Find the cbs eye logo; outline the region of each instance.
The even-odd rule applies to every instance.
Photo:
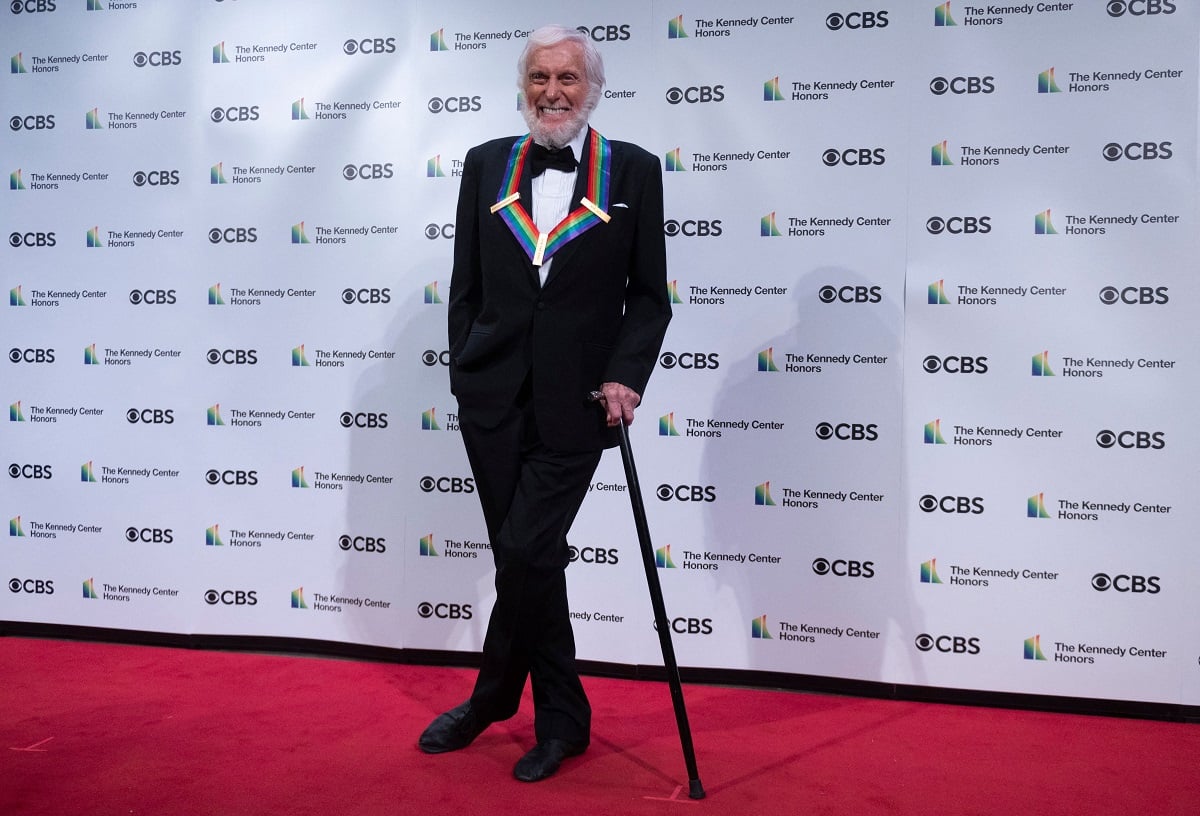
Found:
[[[1109,16],[1116,18],[1128,14],[1132,16],[1139,16],[1163,14],[1173,14],[1177,8],[1172,0],[1110,0],[1105,7]]]
[[[449,350],[444,350],[440,352],[431,349],[427,349],[422,353],[421,360],[424,365],[430,367],[438,365],[448,366],[450,361],[450,355]]]
[[[846,13],[831,13],[826,17],[825,24],[829,30],[834,31],[845,29],[854,30],[863,29],[884,28],[888,27],[888,10],[879,11],[858,11]]]

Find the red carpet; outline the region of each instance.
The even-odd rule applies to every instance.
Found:
[[[0,812],[1,816],[139,814],[337,816],[361,814],[509,814],[541,811],[571,814],[887,814],[1188,814],[1200,813],[1200,727],[1184,724],[686,685],[685,689],[707,799],[694,804],[676,790],[687,781],[665,684],[584,678],[595,709],[592,748],[550,780],[529,786],[511,779],[511,765],[531,745],[532,721],[528,701],[517,718],[491,728],[464,752],[429,758],[415,748],[416,737],[433,716],[468,695],[473,671],[325,659],[0,638]]]

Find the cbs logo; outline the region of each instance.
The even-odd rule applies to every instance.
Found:
[[[141,409],[129,408],[126,413],[126,419],[131,424],[174,424],[173,409]]]
[[[923,632],[915,638],[915,645],[921,652],[928,652],[935,649],[941,653],[954,654],[980,654],[979,637],[952,636],[948,635],[934,636]]]
[[[860,11],[844,13],[830,13],[826,18],[825,24],[830,31],[837,31],[843,29],[856,30],[865,29],[884,28],[888,27],[888,10],[878,11]]]
[[[933,235],[939,235],[944,233],[959,235],[986,234],[991,232],[990,216],[956,216],[945,218],[935,216],[929,218],[926,223],[926,230]]]
[[[664,222],[664,234],[669,237],[680,235],[687,237],[720,237],[723,231],[721,219],[709,220],[691,220],[679,221],[672,219]]]
[[[937,497],[927,493],[919,499],[918,505],[923,512],[930,513],[938,511],[953,514],[981,514],[985,511],[982,497],[948,496]]]
[[[55,128],[55,117],[52,115],[31,115],[23,116],[15,115],[11,117],[9,122],[10,130],[14,131],[29,130],[50,130]]]
[[[53,580],[37,579],[24,579],[12,578],[8,583],[8,587],[12,593],[40,594],[45,595],[54,594]]]
[[[256,470],[241,470],[231,469],[225,470],[209,469],[204,476],[208,485],[253,486],[258,485],[258,475]]]
[[[23,233],[15,231],[10,234],[8,241],[11,247],[16,248],[27,247],[31,248],[36,247],[51,247],[56,246],[56,233],[52,232],[29,232]]]
[[[388,413],[363,412],[353,413],[347,411],[342,413],[339,419],[340,425],[344,428],[354,427],[359,428],[374,428],[383,429],[388,427]]]
[[[56,10],[56,4],[55,0],[11,0],[10,7],[12,14],[31,13],[39,13],[52,12]]]
[[[358,54],[368,55],[373,54],[390,54],[395,52],[395,37],[379,38],[348,39],[343,42],[343,52],[350,56]]]
[[[660,355],[659,362],[662,367],[666,369],[678,368],[688,370],[714,370],[719,368],[719,353],[683,353],[665,352]]]
[[[1177,8],[1172,0],[1109,0],[1106,6],[1106,11],[1110,17],[1121,17],[1127,13],[1132,16],[1139,16],[1163,14],[1173,14]]]
[[[871,148],[862,147],[845,149],[829,148],[822,153],[822,162],[827,168],[841,165],[848,166],[876,166],[886,164],[885,147]]]
[[[1154,287],[1143,286],[1139,287],[1129,286],[1118,289],[1117,287],[1108,286],[1101,289],[1099,295],[1101,302],[1107,305],[1113,305],[1119,302],[1130,305],[1161,305],[1169,302],[1168,287],[1164,286]]]
[[[587,35],[596,42],[628,41],[631,35],[629,23],[620,25],[579,26],[575,29]]]
[[[341,300],[345,305],[366,304],[386,304],[391,302],[390,288],[363,288],[359,289],[347,288],[341,292]]]
[[[988,358],[984,356],[959,356],[953,355],[940,357],[935,355],[928,355],[922,362],[922,368],[926,373],[935,374],[941,372],[952,374],[986,374],[988,370]]]
[[[706,86],[694,86],[683,89],[676,87],[672,87],[666,91],[666,100],[673,105],[685,102],[692,104],[697,103],[720,102],[724,100],[724,86],[720,85]]]
[[[845,441],[876,441],[878,437],[877,424],[846,423],[832,424],[828,422],[821,422],[815,427],[815,432],[818,439],[825,440],[835,439]]]
[[[822,576],[831,574],[840,577],[852,577],[871,578],[875,575],[873,562],[841,559],[830,561],[824,558],[817,558],[812,563],[812,572]]]
[[[436,97],[430,98],[427,104],[427,109],[432,113],[436,114],[444,112],[449,113],[462,113],[477,112],[481,110],[481,97],[477,95],[472,97],[462,96],[454,96],[442,98]]]
[[[152,543],[173,543],[173,530],[161,528],[139,528],[133,526],[126,528],[125,535],[126,540],[131,543],[137,542]]]
[[[206,359],[209,364],[215,365],[219,364],[238,365],[257,365],[257,349],[226,349],[222,350],[213,348],[207,351]]]
[[[1102,592],[1112,589],[1117,592],[1143,594],[1157,594],[1161,591],[1160,580],[1159,576],[1121,575],[1110,576],[1104,573],[1096,573],[1091,580],[1091,585],[1096,590]]]
[[[1160,450],[1165,447],[1165,432],[1133,431],[1129,430],[1117,432],[1110,430],[1102,430],[1096,434],[1096,441],[1099,447],[1109,449],[1115,446],[1123,449]]]
[[[32,464],[19,464],[13,463],[9,465],[8,472],[11,478],[44,479],[52,479],[52,466],[48,465]]]
[[[422,354],[422,363],[427,366],[431,367],[437,365],[449,366],[450,356],[449,350],[444,350],[440,352],[431,349],[427,349]]]
[[[55,363],[55,350],[42,348],[28,348],[22,349],[13,347],[8,354],[9,361],[15,364],[20,363]]]
[[[424,231],[425,237],[431,240],[435,240],[439,238],[454,239],[454,224],[450,223],[440,225],[431,223],[426,226]]]
[[[589,547],[577,548],[569,545],[569,558],[570,562],[582,561],[582,563],[616,565],[619,561],[619,554],[617,548],[601,548]]]
[[[386,553],[386,539],[382,537],[358,536],[342,535],[339,539],[338,543],[341,550],[369,553]]]
[[[656,495],[660,501],[709,502],[716,502],[715,486],[709,485],[673,485],[662,483],[656,489]]]
[[[848,303],[879,303],[881,299],[881,287],[877,285],[868,287],[861,285],[846,285],[839,287],[831,285],[825,285],[820,288],[818,295],[822,303],[830,304],[835,302]]]
[[[975,76],[959,76],[948,78],[941,76],[937,76],[930,81],[929,86],[931,93],[938,95],[943,95],[949,92],[957,95],[968,94],[989,94],[995,91],[994,77],[990,76],[979,77]]]
[[[204,597],[206,604],[213,605],[253,606],[257,604],[257,591],[233,590],[220,591],[213,589],[205,591]]]
[[[253,227],[238,227],[218,228],[214,227],[209,230],[208,235],[209,242],[214,244],[227,243],[255,243],[257,239],[257,230]]]
[[[1168,141],[1158,142],[1131,142],[1124,145],[1114,142],[1107,143],[1102,150],[1103,157],[1108,161],[1113,162],[1121,159],[1138,160],[1169,159],[1173,157],[1172,142]]]
[[[129,300],[132,305],[172,305],[176,303],[176,290],[147,289],[145,290],[132,290],[129,294]]]
[[[179,171],[175,170],[160,170],[158,171],[136,171],[133,175],[132,179],[135,186],[141,187],[146,185],[155,186],[169,186],[178,185],[180,181]]]
[[[427,493],[436,491],[443,493],[473,493],[475,489],[474,479],[470,477],[443,477],[437,478],[429,476],[421,477],[419,484],[422,491]]]
[[[711,635],[713,631],[712,618],[677,617],[670,620],[669,625],[671,631],[677,634],[692,634]],[[657,621],[653,621],[652,626],[657,632],[658,628]]]
[[[215,107],[210,111],[210,120],[215,123],[257,121],[259,117],[259,106],[243,106]]]
[[[167,51],[162,51],[147,52],[139,51],[133,56],[133,61],[136,67],[167,67],[182,64],[181,53],[179,50]]]
[[[472,604],[442,603],[433,604],[428,602],[423,602],[418,605],[417,611],[420,617],[427,619],[435,616],[440,619],[467,620],[472,619]]]
[[[393,163],[384,163],[346,164],[342,169],[342,176],[345,181],[389,179],[393,178]]]

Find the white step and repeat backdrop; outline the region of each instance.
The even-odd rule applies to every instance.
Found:
[[[674,320],[633,434],[681,664],[926,686],[1200,705],[1200,556],[1195,545],[1197,465],[1197,79],[1200,14],[1185,0],[987,4],[914,2],[732,3],[559,3],[560,21],[587,29],[606,57],[610,82],[593,124],[612,137],[638,142],[662,158]],[[156,632],[301,638],[406,649],[477,650],[492,597],[490,555],[447,384],[445,319],[458,173],[470,145],[521,129],[514,63],[529,31],[547,20],[536,3],[11,0],[0,33],[10,71],[0,84],[3,248],[4,456],[1,620]],[[570,539],[577,557],[568,571],[581,658],[630,664],[659,661],[619,458],[607,455]]]

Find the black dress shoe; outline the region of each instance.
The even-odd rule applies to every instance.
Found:
[[[514,767],[514,775],[518,780],[526,782],[536,782],[552,776],[559,768],[564,758],[581,754],[587,747],[586,743],[574,743],[558,739],[550,739],[539,743],[519,760]]]
[[[419,748],[426,753],[435,754],[459,750],[469,745],[490,724],[478,718],[469,700],[436,717],[421,735],[418,742]]]

